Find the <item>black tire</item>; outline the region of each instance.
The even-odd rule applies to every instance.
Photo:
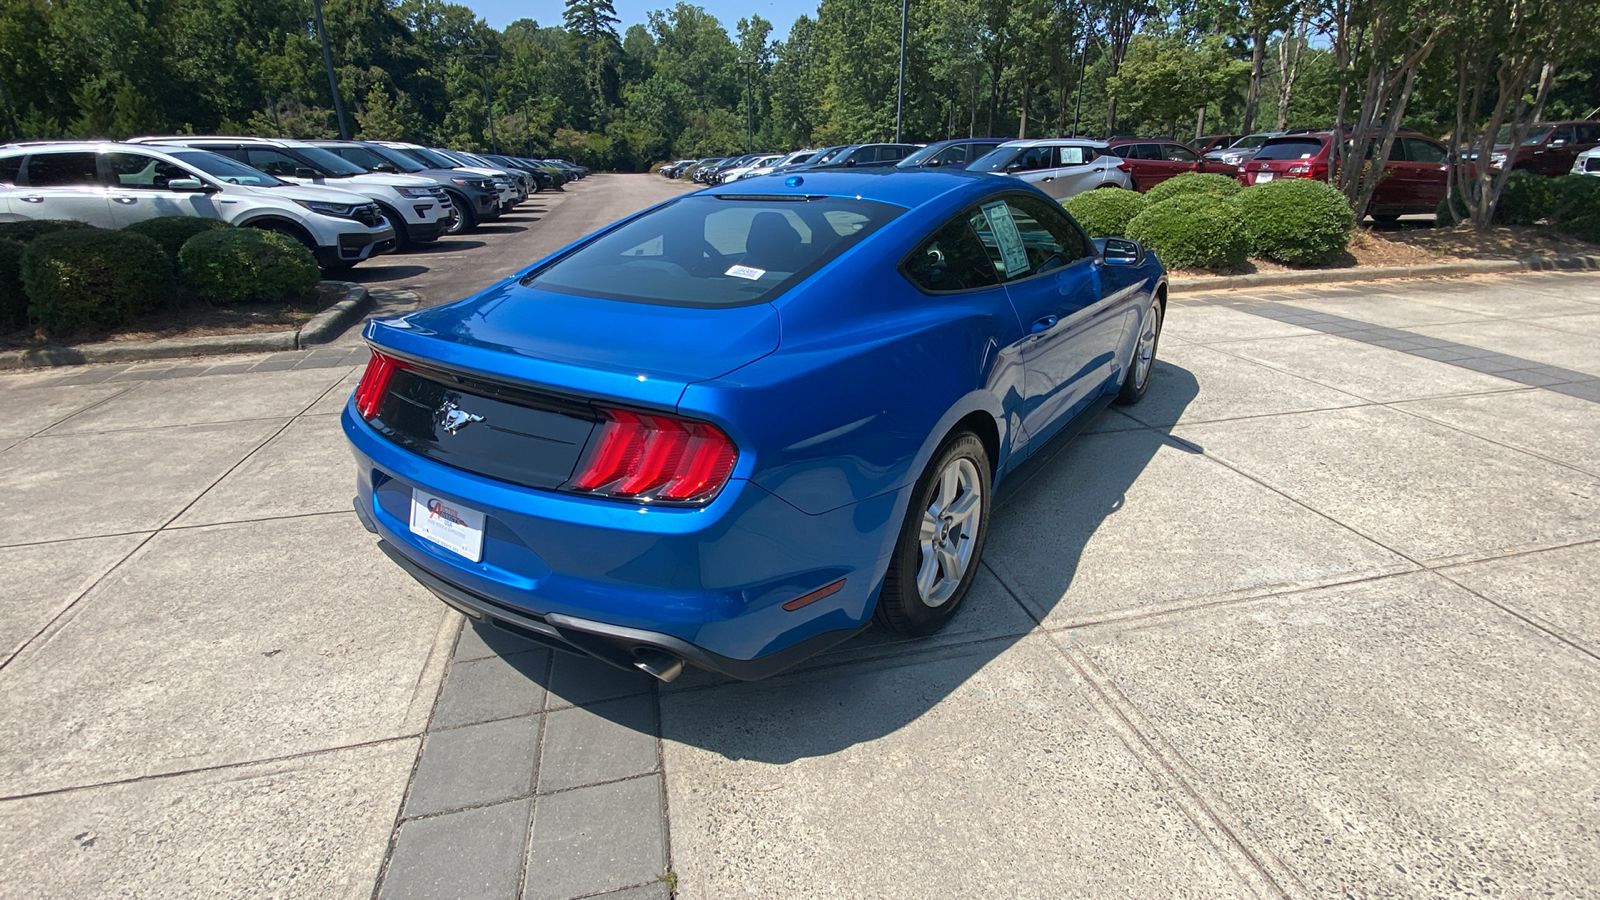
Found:
[[[1153,378],[1161,330],[1164,323],[1165,305],[1161,296],[1154,297],[1144,319],[1141,323],[1141,331],[1128,366],[1128,374],[1115,400],[1116,405],[1131,405],[1137,403],[1145,394]],[[1143,352],[1148,348],[1148,356]]]
[[[977,576],[989,519],[993,469],[983,442],[973,433],[961,430],[947,439],[917,482],[886,575],[873,618],[879,626],[907,635],[929,635],[941,629],[955,614]],[[965,464],[972,470],[976,496],[975,518],[966,518],[963,525],[931,513],[940,500],[944,473]],[[945,595],[934,590],[935,603],[929,601],[918,578],[925,565],[922,535],[925,520],[940,521],[939,536],[932,541],[959,557],[961,545],[965,542],[966,562],[953,586],[936,555],[932,561],[935,588],[949,590]],[[971,488],[963,482],[960,491],[952,492],[943,508],[955,507]]]
[[[407,226],[402,216],[395,210],[387,206],[379,204],[380,210],[395,232],[395,247],[393,252],[401,252],[409,248],[412,243]]]
[[[462,195],[451,193],[449,195],[457,213],[453,223],[446,229],[445,234],[454,235],[473,231],[478,225],[478,218],[468,198]]]

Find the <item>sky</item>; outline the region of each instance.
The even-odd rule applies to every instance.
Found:
[[[772,22],[774,26],[773,39],[784,40],[793,21],[801,14],[816,16],[817,0],[690,0],[717,18],[732,36],[737,20],[755,13]],[[543,25],[561,25],[564,3],[560,0],[455,0],[471,8],[497,30],[518,19],[531,18]],[[647,24],[647,13],[653,10],[671,8],[677,0],[614,0],[614,6],[621,21],[618,27],[619,34],[633,23]]]

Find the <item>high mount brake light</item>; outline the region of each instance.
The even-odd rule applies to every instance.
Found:
[[[377,351],[373,351],[361,380],[356,389],[354,396],[357,411],[364,420],[371,420],[376,416],[394,373],[400,369],[410,368],[407,364]]]
[[[650,414],[604,408],[605,419],[589,453],[567,485],[570,490],[621,499],[691,503],[709,500],[726,484],[738,455],[736,446],[726,434],[711,424],[655,413]]]

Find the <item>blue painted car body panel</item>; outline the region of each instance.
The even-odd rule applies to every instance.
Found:
[[[342,422],[360,469],[358,502],[382,536],[412,562],[456,586],[534,614],[559,613],[667,634],[733,659],[750,660],[827,632],[853,629],[869,619],[916,480],[949,432],[965,419],[992,443],[997,482],[1067,422],[1120,387],[1143,314],[1166,278],[1153,253],[1137,265],[1109,265],[1097,258],[1015,284],[955,294],[925,295],[900,274],[898,263],[939,225],[982,200],[1009,193],[1042,194],[1009,178],[960,172],[873,172],[751,178],[704,193],[859,196],[908,209],[769,303],[709,310],[577,297],[522,286],[520,278],[583,244],[583,240],[467,300],[368,325],[367,339],[384,352],[564,396],[669,410],[721,426],[741,449],[732,482],[705,508],[649,507],[503,483],[428,460],[391,444],[347,405]],[[406,514],[413,485],[486,513],[484,560],[474,564],[410,533]],[[844,590],[792,612],[781,605],[842,578]]]

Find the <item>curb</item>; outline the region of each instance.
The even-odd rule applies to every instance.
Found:
[[[1542,257],[1517,260],[1483,260],[1413,266],[1376,267],[1361,269],[1303,271],[1215,277],[1176,276],[1169,279],[1169,292],[1173,294],[1222,290],[1235,290],[1267,286],[1351,283],[1406,278],[1473,275],[1531,271],[1600,269],[1600,256],[1592,255]]]
[[[0,370],[8,370],[116,362],[131,362],[216,355],[289,351],[327,342],[335,338],[371,305],[372,297],[364,286],[347,282],[323,282],[338,286],[344,296],[296,330],[248,334],[203,336],[136,342],[105,342],[70,347],[0,352]]]

